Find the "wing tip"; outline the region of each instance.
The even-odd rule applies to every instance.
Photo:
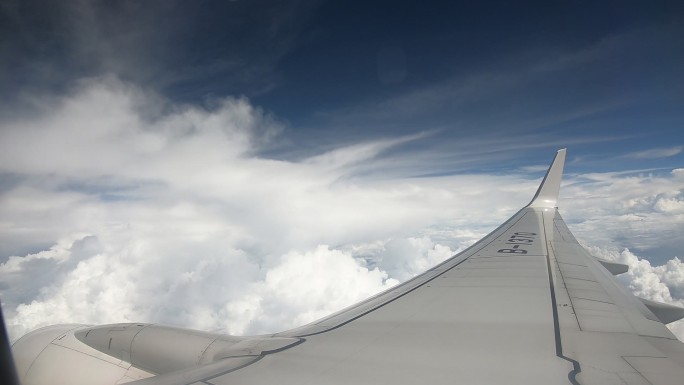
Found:
[[[562,148],[557,151],[553,161],[548,169],[546,174],[535,195],[532,200],[527,206],[530,207],[557,208],[558,197],[559,195],[567,148]]]

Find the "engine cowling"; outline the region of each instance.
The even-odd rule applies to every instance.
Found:
[[[243,366],[257,360],[260,355],[300,343],[301,339],[269,336],[240,337],[151,324],[116,324],[97,326],[77,325],[69,324],[52,326],[36,330],[20,338],[12,347],[19,377],[22,385],[116,385],[157,375],[172,375],[176,372],[223,361],[219,368],[223,371]]]
[[[103,353],[83,343],[76,338],[74,333],[89,328],[87,325],[63,324],[50,326],[33,331],[25,335],[15,342],[12,349],[19,379],[22,385],[37,385],[58,384],[89,385],[95,384],[110,385],[120,384],[152,376],[152,373],[139,369],[130,363]]]

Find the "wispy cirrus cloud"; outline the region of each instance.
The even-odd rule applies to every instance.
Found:
[[[674,147],[659,148],[655,148],[647,150],[639,151],[630,153],[625,155],[625,157],[637,159],[652,159],[672,157],[681,153],[684,151],[684,146],[672,146]]]

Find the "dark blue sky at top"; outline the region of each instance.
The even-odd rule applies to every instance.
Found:
[[[213,98],[243,95],[286,125],[282,143],[266,155],[293,159],[338,146],[368,140],[424,133],[425,137],[392,150],[417,154],[440,175],[473,167],[458,160],[477,157],[476,167],[493,170],[501,159],[517,159],[514,165],[547,163],[554,149],[568,146],[576,171],[684,166],[682,152],[673,156],[632,156],[628,154],[684,145],[684,7],[681,2],[609,1],[592,2],[568,1],[511,2],[507,1],[432,2],[346,1],[67,1],[2,1],[0,19],[0,103],[0,119],[13,119],[29,110],[31,95],[65,93],[81,78],[109,74],[154,90],[173,101],[210,105]]]

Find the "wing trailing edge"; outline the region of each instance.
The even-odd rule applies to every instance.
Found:
[[[566,149],[560,149],[557,153],[534,197],[528,206],[529,207],[556,208],[560,189],[566,154]]]

